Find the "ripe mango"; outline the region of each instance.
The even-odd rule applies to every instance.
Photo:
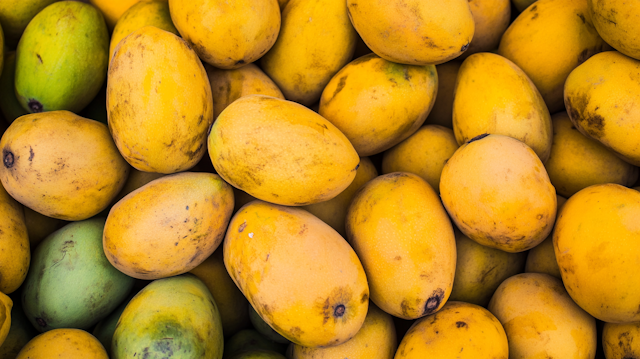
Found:
[[[640,322],[636,322],[634,323],[621,324],[611,323],[604,323],[602,334],[602,344],[606,359],[617,359],[632,358],[640,356]]]
[[[5,0],[0,3],[0,24],[5,38],[5,42],[8,48],[14,49],[28,24],[36,14],[49,5],[59,0]]]
[[[13,301],[5,293],[0,292],[0,347],[2,346],[10,330],[12,321],[11,312],[13,305]]]
[[[24,313],[20,298],[19,296],[14,296],[13,306],[11,310],[10,319],[11,322],[9,331],[4,341],[0,346],[0,358],[14,359],[25,345],[32,339],[39,334],[28,320]],[[2,297],[2,293],[0,293],[0,297]]]
[[[501,38],[511,21],[511,1],[507,0],[492,0],[488,1],[469,1],[470,10],[473,16],[475,28],[474,34],[468,49],[458,58],[462,60],[471,55],[480,52],[487,52],[497,49]]]
[[[527,273],[543,273],[551,275],[557,278],[561,278],[561,273],[556,258],[553,241],[553,231],[545,240],[535,247],[529,250],[526,258],[525,271]],[[557,196],[557,215],[558,215],[567,199],[558,195]]]
[[[10,196],[0,183],[0,289],[0,293],[9,294],[13,292],[19,288],[25,279],[30,265],[31,255],[28,234],[23,211],[23,206]]]
[[[260,316],[250,304],[248,304],[249,312],[249,316],[252,326],[262,335],[270,341],[283,344],[288,344],[292,342],[285,338],[277,332],[263,320]]]
[[[141,0],[89,0],[89,2],[101,11],[107,24],[109,29],[113,29],[116,24],[118,20],[129,8]]]
[[[617,0],[587,0],[589,12],[595,28],[604,41],[620,52],[630,57],[640,60],[640,39],[634,35],[640,31],[640,4],[633,2],[629,2]]]
[[[46,359],[53,358],[78,359],[110,359],[102,345],[95,337],[85,331],[80,329],[65,328],[52,330],[37,336],[27,343],[15,359]]]
[[[449,128],[453,128],[452,121],[452,115],[454,96],[454,92],[457,75],[461,66],[462,62],[457,60],[453,60],[436,66],[438,82],[437,96],[432,109],[427,117],[425,123],[438,125]]]

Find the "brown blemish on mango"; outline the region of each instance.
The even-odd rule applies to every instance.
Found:
[[[566,107],[572,121],[580,128],[592,137],[597,139],[604,137],[604,118],[600,115],[592,112],[588,112],[587,109],[590,99],[589,94],[568,94],[565,98]]]
[[[424,309],[424,313],[422,314],[426,315],[430,314],[436,311],[444,298],[444,292],[441,288],[437,288],[439,289],[434,290],[432,294],[426,302]]]
[[[3,163],[6,168],[12,168],[15,160],[14,155],[10,150],[6,149],[4,149],[3,152]]]

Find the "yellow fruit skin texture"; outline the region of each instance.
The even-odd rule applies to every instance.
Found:
[[[640,111],[634,104],[640,101],[640,85],[637,74],[640,70],[640,61],[630,58],[615,51],[608,51],[595,56],[574,70],[567,79],[565,86],[564,98],[568,113],[572,122],[581,133],[600,142],[605,146],[619,155],[624,160],[636,166],[640,166],[640,148],[637,144],[637,140],[640,135],[640,129],[637,125],[637,119],[640,115]]]
[[[512,277],[504,281],[496,291],[488,306],[489,311],[495,315],[501,322],[509,340],[509,358],[569,358],[586,359],[595,358],[597,340],[595,319],[588,314],[572,301],[559,279],[546,274],[536,273],[524,273]]]
[[[398,0],[389,1],[379,0],[347,0],[349,16],[356,29],[368,47],[379,56],[389,61],[405,64],[416,65],[440,64],[457,57],[467,49],[474,35],[474,20],[468,4],[466,0],[429,1],[411,0],[402,2]]]
[[[195,166],[205,153],[207,132],[213,120],[213,111],[211,89],[205,70],[196,54],[185,41],[172,33],[147,25],[129,35],[117,46],[109,67],[107,90],[107,111],[110,130],[116,144],[125,159],[136,169],[147,172],[172,173],[183,171]]]
[[[145,26],[154,26],[160,29],[179,35],[178,31],[173,24],[169,11],[167,0],[142,0],[129,8],[118,20],[111,36],[109,52],[109,60],[112,59],[116,47],[122,39],[131,33]]]
[[[9,333],[11,326],[11,310],[13,307],[13,301],[7,295],[0,291],[0,345],[1,347]]]
[[[130,168],[119,153],[105,125],[99,122],[81,117],[67,111],[52,111],[22,116],[15,120],[0,140],[0,147],[3,153],[4,165],[0,167],[0,180],[9,194],[24,205],[44,215],[59,219],[74,221],[86,219],[93,216],[106,208],[125,183]],[[7,161],[10,157],[12,164],[7,167]]]
[[[106,351],[100,342],[93,336],[84,330],[68,328],[70,329],[56,329],[40,334],[27,343],[24,348],[20,351],[16,359],[109,359]]]
[[[480,52],[487,52],[498,48],[501,37],[508,27],[510,22],[511,14],[511,1],[507,0],[486,0],[482,1],[469,1],[469,7],[474,19],[475,29],[473,37],[468,49],[459,58],[464,59],[473,54]]]
[[[248,64],[237,69],[226,70],[220,69],[207,65],[205,67],[212,90],[214,110],[214,119],[216,119],[225,108],[240,97],[256,94],[269,96],[284,99],[285,97],[277,86],[259,67],[254,64]]]
[[[231,221],[224,242],[224,263],[231,277],[263,320],[285,338],[299,345],[310,347],[321,347],[339,345],[354,337],[364,322],[368,308],[369,290],[362,264],[349,244],[332,228],[303,209],[280,206],[259,201],[254,201],[241,208]]]
[[[418,175],[428,182],[431,187],[438,193],[441,173],[444,166],[447,161],[459,147],[452,130],[448,128],[436,125],[425,125],[407,139],[385,152],[383,156],[382,166],[382,170],[384,174],[395,172],[410,172]]]
[[[451,223],[435,191],[423,179],[416,175],[402,172],[396,172],[377,177],[362,188],[353,200],[347,213],[346,228],[349,241],[363,263],[371,291],[371,300],[385,312],[403,319],[414,319],[433,313],[442,307],[451,293],[456,265],[456,251],[454,233]]]
[[[136,352],[139,358],[147,355],[153,358],[171,357],[186,358],[221,359],[223,350],[223,336],[218,307],[204,283],[196,277],[190,274],[153,281],[139,292],[129,303],[121,315],[112,338],[111,347],[112,359],[134,358]]]
[[[544,101],[535,86],[523,71],[510,61],[502,56],[490,53],[479,53],[471,56],[464,61],[457,76],[453,106],[453,128],[458,144],[462,144],[483,133],[499,134],[515,138],[525,143],[534,150],[543,163],[549,157],[553,136],[551,119]]]
[[[543,98],[550,112],[555,113],[563,109],[563,87],[569,73],[575,68],[594,54],[603,51],[606,45],[593,26],[585,0],[539,0],[525,10],[514,20],[501,38],[498,53],[513,62],[526,73],[536,86]],[[557,35],[562,32],[562,36]]]
[[[534,247],[545,239],[551,231],[556,215],[556,194],[542,163],[533,150],[523,143],[515,139],[500,135],[489,135],[483,138],[462,145],[449,160],[443,169],[440,185],[440,192],[444,206],[459,229],[467,236],[480,244],[512,253],[524,251]]]
[[[31,255],[27,230],[24,217],[23,206],[11,197],[5,190],[0,184],[0,233],[3,233],[0,237],[0,293],[9,294],[18,289],[26,277],[30,263]]]
[[[435,100],[438,82],[435,66],[412,66],[392,63],[371,53],[353,61],[338,72],[325,87],[320,100],[319,113],[342,131],[349,139],[360,156],[370,156],[386,150],[410,136],[423,124]]]
[[[11,49],[15,49],[19,39],[30,21],[35,15],[43,9],[57,0],[5,0],[0,3],[0,23],[7,47]]]
[[[552,118],[553,126],[553,140],[550,157],[545,163],[545,167],[552,183],[559,194],[568,198],[580,190],[595,184],[614,183],[626,186],[632,186],[638,178],[639,170],[634,166],[617,157],[615,153],[597,141],[580,133],[574,125],[566,112],[556,113]]]
[[[629,2],[617,0],[587,0],[589,11],[595,27],[602,38],[610,45],[617,50],[626,55],[640,60],[640,37],[637,35],[640,30],[640,4],[633,2]]]
[[[246,299],[230,277],[224,265],[222,246],[215,251],[215,252],[199,265],[191,270],[190,273],[196,275],[207,287],[211,293],[219,310],[224,336],[228,339],[240,330],[251,326],[249,319],[248,303]]]
[[[624,323],[640,321],[640,278],[637,274],[637,265],[640,261],[640,227],[637,219],[640,214],[640,195],[638,191],[614,184],[603,184],[588,187],[577,193],[566,202],[557,220],[553,237],[555,253],[565,287],[575,302],[593,316],[605,322]]]
[[[261,67],[277,84],[288,100],[298,102],[308,107],[317,102],[324,88],[334,75],[351,60],[355,49],[357,34],[348,17],[345,1],[339,0],[290,0],[283,9],[282,15],[283,23],[278,39],[273,47],[261,60]]]
[[[296,103],[262,95],[250,95],[239,99],[225,109],[217,119],[211,129],[208,140],[209,153],[213,166],[221,177],[230,184],[259,199],[277,204],[298,206],[325,201],[335,197],[350,185],[355,177],[359,158],[346,136],[326,119],[305,107]]]
[[[339,234],[345,238],[347,237],[345,226],[346,217],[348,208],[357,192],[360,188],[371,180],[378,176],[378,172],[370,159],[366,157],[362,157],[353,182],[342,192],[337,196],[330,200],[305,206],[303,208],[322,220],[336,230]]]
[[[336,346],[325,348],[308,348],[293,344],[291,359],[318,359],[351,358],[386,359],[392,359],[397,347],[396,330],[391,316],[370,303],[366,318],[363,325],[354,338],[343,344]]]
[[[455,232],[457,258],[456,263],[456,272],[452,290],[449,301],[461,301],[486,307],[495,291],[504,280],[514,275],[522,273],[527,255],[526,252],[510,253],[478,244],[457,230]]]
[[[438,84],[437,95],[433,106],[425,122],[427,124],[434,124],[449,128],[453,128],[452,122],[453,110],[454,92],[457,75],[462,63],[461,61],[450,61],[436,66]]]
[[[606,359],[617,359],[632,358],[640,356],[640,322],[621,324],[609,323],[604,323],[602,335],[602,343]]]
[[[102,13],[109,28],[109,29],[113,29],[119,19],[126,11],[140,0],[89,0],[91,4],[98,8]]]
[[[207,173],[191,173],[187,172],[164,177],[151,182],[126,196],[111,208],[104,228],[103,243],[105,254],[112,265],[131,277],[150,280],[181,274],[193,269],[211,255],[221,242],[232,212],[234,203],[232,189],[218,175]]]
[[[525,272],[530,273],[543,273],[551,275],[557,278],[561,278],[561,273],[556,259],[553,242],[553,231],[543,242],[528,251],[525,267]],[[557,215],[559,214],[566,200],[566,198],[557,195]]]
[[[507,337],[503,328],[497,318],[485,309],[477,305],[461,302],[452,301],[447,303],[439,312],[418,320],[405,335],[394,358],[399,359],[411,359],[434,358],[448,359],[458,358],[465,359],[485,358],[506,359],[510,358]]]
[[[168,0],[172,19],[174,24],[182,36],[196,52],[203,61],[218,68],[227,69],[237,68],[257,60],[273,46],[280,30],[281,22],[278,0],[236,0],[232,1],[214,0]]]

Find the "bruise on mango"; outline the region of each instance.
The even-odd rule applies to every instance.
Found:
[[[565,104],[570,118],[579,131],[595,139],[599,139],[605,137],[604,126],[605,119],[595,112],[600,108],[596,106],[592,112],[588,109],[590,102],[590,95],[586,93],[572,93],[570,92],[565,95]]]

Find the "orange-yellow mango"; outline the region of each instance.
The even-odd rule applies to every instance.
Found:
[[[56,329],[40,334],[27,343],[19,353],[16,359],[50,359],[54,358],[77,359],[109,359],[105,349],[98,339],[86,331],[79,329],[66,328],[64,329]]]
[[[21,285],[26,277],[30,264],[31,254],[27,229],[23,210],[23,206],[10,196],[0,183],[0,288],[0,292],[9,294],[17,290]]]

